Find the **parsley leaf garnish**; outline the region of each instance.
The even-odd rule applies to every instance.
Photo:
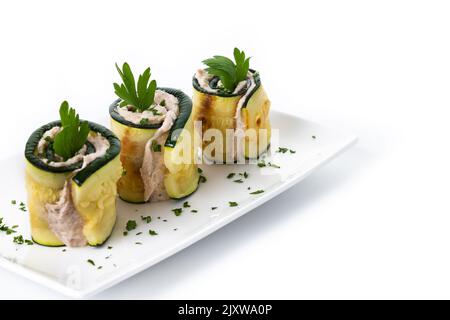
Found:
[[[136,221],[134,220],[130,220],[127,222],[126,229],[128,231],[130,231],[136,229],[137,225]]]
[[[122,71],[116,63],[116,68],[122,79],[123,84],[113,83],[116,95],[122,99],[121,106],[130,105],[134,106],[137,110],[141,112],[150,108],[154,102],[154,97],[157,85],[155,80],[150,80],[151,73],[149,67],[139,76],[136,88],[136,83],[133,74],[129,65],[125,62],[122,67]]]
[[[153,230],[149,230],[149,234],[152,236],[158,235],[158,233]]]
[[[151,150],[154,152],[161,152],[161,145],[159,144],[154,140],[152,140],[151,146]]]
[[[279,153],[287,153],[285,152],[290,151],[288,152],[292,154],[297,152],[295,150],[284,147],[279,147],[277,151]]]
[[[20,236],[16,236],[13,238],[13,242],[17,244],[21,244],[20,245],[24,243],[24,240],[22,235],[18,235]]]
[[[236,202],[230,201],[229,204],[230,207],[234,207],[238,206],[238,203]]]
[[[90,129],[88,123],[85,121],[80,121],[79,116],[73,108],[70,108],[68,102],[64,101],[61,105],[59,110],[62,130],[55,136],[53,147],[54,151],[65,160],[69,159],[77,153],[83,146],[86,142]]]
[[[141,219],[147,223],[150,223],[152,219],[151,216],[141,216]]]
[[[249,68],[250,57],[246,58],[244,51],[240,51],[238,48],[234,48],[234,55],[235,63],[230,59],[226,57],[217,55],[212,58],[204,60],[203,63],[208,66],[205,70],[210,74],[219,77],[221,82],[225,89],[231,92],[235,89],[238,83],[246,79]]]
[[[182,212],[182,208],[176,208],[171,210],[173,211],[176,216],[180,216]]]

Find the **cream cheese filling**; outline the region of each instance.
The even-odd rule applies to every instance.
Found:
[[[179,108],[178,99],[174,96],[165,92],[164,91],[166,103],[165,107],[167,111],[165,114],[164,119],[161,125],[150,139],[146,143],[144,151],[144,155],[142,165],[140,171],[144,186],[144,200],[147,201],[151,200],[155,201],[166,200],[168,199],[163,183],[165,171],[163,151],[164,149],[164,143],[167,137],[169,131],[172,127],[179,114]],[[155,151],[152,145],[154,143],[160,146],[160,151]]]
[[[135,124],[143,124],[142,121],[149,124],[158,124],[163,122],[167,115],[170,109],[173,109],[173,106],[178,105],[178,101],[176,97],[162,90],[155,90],[154,103],[149,109],[142,112],[137,112],[130,110],[132,106],[117,107],[117,112],[126,120]]]

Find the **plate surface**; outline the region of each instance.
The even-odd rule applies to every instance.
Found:
[[[300,181],[313,171],[356,142],[356,137],[323,127],[315,123],[283,113],[271,111],[272,128],[279,130],[279,146],[295,150],[295,152],[277,153],[278,145],[275,144],[275,129],[272,144],[272,154],[265,160],[281,167],[268,167],[261,168],[254,164],[238,165],[202,165],[203,173],[207,178],[206,183],[202,183],[196,193],[181,201],[170,200],[165,202],[150,204],[132,205],[117,199],[118,220],[113,234],[104,246],[97,248],[50,248],[37,245],[18,245],[13,242],[13,236],[20,234],[26,239],[30,238],[28,213],[19,209],[21,201],[25,202],[26,198],[24,183],[24,162],[22,153],[0,160],[0,164],[4,172],[1,186],[0,215],[8,226],[18,225],[16,234],[8,235],[4,232],[0,232],[0,266],[19,274],[74,298],[82,298],[99,292],[120,282],[170,256],[190,245],[274,197]],[[138,225],[136,229],[123,236],[127,220],[135,220]],[[184,201],[188,201],[190,208],[183,208],[183,213],[177,217],[171,210],[175,208],[182,208]],[[140,216],[151,216],[151,222],[147,224]],[[227,179],[228,173],[235,173],[234,179]],[[258,190],[264,190],[263,194],[249,194]],[[230,207],[229,201],[237,202],[238,206]],[[238,174],[248,172],[247,179]],[[157,235],[150,236],[149,230],[155,231]],[[242,179],[243,183],[233,182],[238,179]],[[11,204],[11,200],[16,200],[16,205]],[[87,262],[91,259],[95,266]]]

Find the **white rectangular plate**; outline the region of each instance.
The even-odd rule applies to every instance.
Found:
[[[124,280],[185,248],[272,198],[300,181],[313,171],[356,142],[356,138],[350,135],[331,130],[309,121],[272,110],[271,115],[273,129],[279,129],[279,146],[290,148],[297,152],[275,153],[266,162],[270,161],[282,168],[260,168],[256,165],[201,165],[207,180],[192,196],[181,201],[171,200],[159,203],[138,205],[127,204],[118,199],[118,220],[112,236],[102,247],[68,248],[52,248],[35,245],[18,245],[12,242],[13,236],[0,231],[0,266],[72,297],[79,298],[95,294]],[[26,200],[24,181],[24,162],[22,153],[0,160],[2,171],[0,214],[9,226],[18,225],[17,234],[22,234],[25,238],[30,239],[28,213],[19,210],[19,203]],[[125,226],[128,220],[136,220],[138,227],[124,236]],[[183,207],[183,201],[189,201],[191,208],[184,208],[181,216],[175,216],[171,209]],[[243,178],[243,183],[234,182],[244,170],[249,174],[248,178]],[[148,224],[141,220],[141,216],[152,216],[152,221]],[[236,173],[235,179],[227,179],[227,175],[232,172]],[[149,236],[149,229],[156,231],[159,235]],[[250,195],[255,190],[264,190],[262,194]],[[229,201],[237,202],[239,206],[229,207]],[[87,262],[90,258],[94,262],[95,266]],[[11,204],[11,200],[17,200],[17,205]],[[272,150],[277,150],[276,146],[272,145]],[[199,211],[194,214],[191,210]]]

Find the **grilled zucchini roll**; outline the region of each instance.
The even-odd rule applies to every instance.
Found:
[[[211,157],[217,162],[234,162],[241,159],[250,158],[256,158],[267,149],[270,142],[271,127],[269,117],[270,102],[261,82],[259,73],[249,68],[249,58],[245,58],[245,53],[235,47],[234,52],[235,62],[228,58],[219,55],[203,61],[207,68],[198,70],[193,78],[193,111],[195,121],[201,121],[201,125],[203,137],[203,149],[205,157]],[[219,145],[216,138],[212,141],[208,141],[206,132],[210,129],[217,129],[221,133],[223,143]],[[210,145],[210,154],[205,154],[208,147],[212,142],[216,145],[213,149]]]
[[[115,204],[117,192],[116,184],[122,172],[119,156],[120,150],[120,141],[111,131],[102,126],[92,122],[80,121],[74,109],[69,108],[68,103],[64,101],[60,109],[61,120],[48,123],[32,133],[26,144],[25,153],[26,163],[25,176],[30,216],[32,237],[34,241],[42,245],[51,246],[60,246],[65,245],[75,247],[89,245],[97,246],[103,244],[111,234],[116,220],[116,208]]]
[[[128,202],[137,203],[160,201],[171,198],[178,199],[188,196],[197,189],[199,181],[199,174],[194,159],[192,108],[191,99],[180,90],[168,88],[157,88],[155,80],[150,81],[150,68],[146,69],[139,77],[136,88],[134,77],[128,64],[124,62],[122,70],[116,65],[124,84],[114,84],[115,92],[119,97],[109,108],[112,131],[120,138],[122,145],[120,157],[124,171],[118,183],[118,191],[120,198]]]

